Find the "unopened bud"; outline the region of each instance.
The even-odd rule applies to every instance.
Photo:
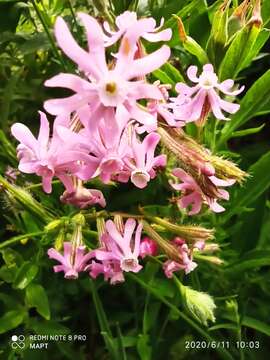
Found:
[[[77,225],[84,226],[85,224],[85,218],[83,214],[80,213],[76,214],[74,217],[73,215],[72,222],[72,223]]]
[[[151,239],[153,239],[164,252],[168,257],[168,258],[176,261],[177,262],[181,261],[177,247],[170,243],[162,237],[151,227],[149,223],[144,220],[143,221],[143,228],[144,230]]]
[[[252,16],[248,23],[249,25],[253,26],[253,25],[258,28],[261,28],[263,22],[261,14],[261,0],[255,0],[255,4],[253,9]]]
[[[29,192],[22,188],[13,184],[9,183],[5,178],[0,175],[0,187],[5,191],[7,195],[12,201],[16,201],[31,212],[31,213],[35,215],[44,222],[49,222],[53,220],[53,219],[52,215],[47,212],[39,202],[35,200]]]
[[[118,231],[122,234],[124,233],[124,224],[123,219],[121,215],[118,214],[114,216],[114,222]]]
[[[44,227],[45,231],[52,231],[56,229],[62,224],[62,220],[60,219],[56,219],[58,220],[54,220],[50,222]]]
[[[184,303],[184,305],[187,310],[195,319],[201,323],[206,326],[209,320],[215,323],[214,309],[215,311],[216,306],[214,302],[212,297],[208,294],[203,292],[196,291],[189,287],[181,284],[179,280],[176,280],[180,290]]]
[[[62,250],[64,241],[66,240],[66,236],[65,229],[66,228],[62,227],[59,232],[55,240],[54,247],[57,251],[58,251]]]
[[[207,243],[209,244],[205,244],[205,246],[203,250],[205,252],[212,252],[219,251],[220,249],[219,244],[215,243]]]
[[[205,241],[210,240],[214,238],[214,229],[208,229],[201,226],[191,225],[185,225],[173,224],[166,220],[162,219],[158,217],[150,217],[152,222],[156,223],[162,226],[166,229],[177,235],[178,235],[186,240],[186,241],[194,243],[194,242],[202,240]]]
[[[215,176],[219,178],[224,180],[228,180],[231,179],[236,181],[241,184],[249,176],[246,172],[242,170],[235,164],[231,161],[214,155],[209,155],[209,160],[214,167],[215,169]]]

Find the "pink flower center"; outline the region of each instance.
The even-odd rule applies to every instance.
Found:
[[[150,180],[150,176],[146,171],[140,170],[136,170],[132,172],[131,176],[131,180],[135,186],[136,186],[139,188],[143,188],[147,186],[147,184]]]
[[[115,82],[110,82],[106,84],[105,87],[106,92],[112,95],[116,92],[117,88],[117,86]]]
[[[216,75],[217,74],[215,74],[211,72],[203,72],[199,78],[199,82],[200,86],[204,88],[205,89],[209,89],[214,88],[217,84],[218,79]]]
[[[133,271],[137,268],[138,264],[138,260],[136,258],[130,257],[126,257],[128,258],[123,258],[121,261],[121,269],[126,272]]]

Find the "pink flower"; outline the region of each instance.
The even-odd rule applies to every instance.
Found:
[[[74,190],[70,192],[66,190],[60,198],[60,200],[64,203],[73,205],[80,208],[80,209],[84,209],[88,207],[93,205],[98,204],[103,207],[107,206],[106,205],[106,202],[103,195],[101,191],[94,189],[88,189],[83,186],[80,181],[80,183],[72,189]]]
[[[95,250],[92,253],[93,257],[100,261],[104,264],[108,264],[108,261],[113,263],[113,265],[116,261],[119,265],[121,270],[127,272],[131,271],[136,273],[140,271],[143,266],[139,265],[138,259],[140,248],[141,234],[142,228],[142,224],[139,224],[136,230],[135,235],[135,240],[132,239],[133,235],[136,225],[136,221],[130,218],[126,221],[123,234],[118,231],[113,221],[109,220],[106,223],[106,227],[107,233],[104,234],[101,239],[104,246],[103,248]]]
[[[165,273],[166,277],[170,278],[173,276],[173,272],[179,271],[180,270],[184,270],[186,275],[192,271],[197,267],[197,263],[195,263],[192,259],[192,250],[189,249],[187,244],[184,242],[186,241],[177,237],[172,241],[175,244],[179,252],[179,256],[181,260],[181,261],[177,262],[173,260],[167,260],[163,265],[163,269]]]
[[[184,208],[191,206],[191,210],[187,213],[190,215],[198,214],[200,211],[203,203],[206,203],[213,212],[222,212],[225,210],[222,206],[217,203],[218,199],[222,199],[229,200],[229,193],[223,189],[216,189],[217,197],[215,198],[209,196],[204,194],[202,190],[195,180],[182,169],[177,168],[172,171],[172,174],[182,181],[182,183],[175,183],[169,182],[174,189],[183,193],[183,196],[178,199],[178,203],[179,207]],[[234,184],[235,180],[221,180],[212,175],[207,177],[213,185],[218,186],[230,186]]]
[[[153,18],[149,18],[137,19],[137,14],[134,12],[126,11],[120,15],[116,17],[116,21],[117,31],[112,31],[108,23],[104,21],[104,30],[111,36],[105,36],[105,42],[106,46],[110,46],[117,42],[124,34],[127,38],[129,34],[133,34],[135,31],[138,32],[137,38],[141,37],[151,42],[169,41],[172,35],[171,29],[167,29],[160,31],[164,23],[164,19],[162,17],[160,26],[156,28],[156,22]]]
[[[145,236],[141,241],[140,246],[140,251],[139,256],[143,258],[147,256],[155,256],[158,252],[158,247],[155,241],[154,241],[150,238]]]
[[[127,166],[131,169],[131,182],[136,186],[141,189],[146,187],[149,181],[157,175],[154,168],[159,167],[164,167],[166,164],[166,155],[159,155],[155,157],[154,154],[157,144],[159,143],[160,137],[157,133],[149,133],[144,139],[142,143],[140,143],[136,135],[134,133],[132,144],[133,155],[133,159],[126,162]]]
[[[162,95],[156,86],[140,81],[133,80],[147,74],[158,68],[166,62],[170,55],[170,50],[168,46],[164,45],[158,50],[140,59],[134,59],[136,48],[130,41],[131,36],[136,43],[139,34],[135,27],[129,38],[124,37],[121,42],[119,51],[114,57],[115,59],[114,66],[108,67],[106,63],[104,40],[104,34],[98,22],[92,17],[79,12],[79,17],[83,24],[86,30],[89,51],[85,51],[76,43],[63,19],[58,16],[55,26],[55,36],[60,47],[66,55],[78,64],[80,70],[84,72],[87,79],[82,78],[76,75],[68,74],[60,74],[45,82],[45,86],[68,88],[76,93],[72,96],[62,99],[55,99],[46,101],[44,105],[45,109],[50,113],[56,115],[77,111],[80,118],[88,114],[88,120],[97,125],[100,118],[107,116],[109,112],[111,118],[118,114],[114,110],[124,107],[131,117],[141,123],[150,131],[155,129],[157,125],[154,117],[145,110],[138,106],[137,100],[142,99],[161,99]]]
[[[92,261],[92,262],[86,269],[86,270],[90,270],[89,274],[92,278],[96,279],[98,275],[103,274],[104,276],[104,280],[106,281],[110,280],[110,284],[114,285],[115,284],[124,282],[124,277],[122,269],[120,267],[120,263],[116,261],[104,261],[101,263],[95,262],[97,261]]]
[[[160,84],[160,81],[156,81],[154,84],[159,88],[163,96],[163,100],[152,100],[148,101],[147,106],[147,107],[149,111],[157,120],[158,116],[160,116],[166,121],[169,126],[174,127],[181,127],[185,125],[185,121],[178,121],[176,120],[174,115],[169,109],[173,107],[168,101],[169,97],[168,90],[171,89],[171,85],[167,84]]]
[[[98,160],[99,164],[95,176],[99,175],[102,181],[105,183],[109,182],[114,175],[120,173],[124,168],[124,159],[128,156],[132,156],[132,151],[129,145],[130,141],[129,140],[130,136],[128,135],[131,130],[127,121],[127,114],[123,113],[118,115],[118,122],[117,127],[114,121],[110,122],[105,121],[105,119],[101,119],[97,128],[91,130],[91,126],[84,131],[84,137],[91,140],[91,152]]]
[[[211,110],[217,119],[226,120],[230,120],[224,116],[223,111],[233,114],[239,110],[240,105],[229,102],[222,99],[219,94],[220,92],[226,95],[233,96],[240,94],[243,90],[244,86],[237,90],[231,90],[234,84],[234,80],[228,79],[219,84],[218,78],[214,71],[212,64],[207,64],[203,66],[203,71],[199,77],[196,75],[198,70],[196,66],[190,66],[187,71],[187,75],[190,80],[197,85],[190,87],[183,83],[179,83],[176,85],[176,89],[180,95],[176,98],[172,98],[173,103],[169,106],[173,108],[176,119],[188,122],[199,120],[203,114],[206,108]]]
[[[66,142],[62,141],[57,134],[57,126],[55,126],[54,132],[52,138],[50,138],[50,134],[49,123],[44,113],[40,112],[40,128],[37,140],[28,128],[24,124],[16,123],[12,126],[11,130],[12,134],[20,143],[17,148],[18,157],[20,162],[18,167],[21,172],[28,173],[34,173],[42,177],[43,188],[46,193],[50,193],[52,189],[51,182],[54,176],[58,177],[63,183],[68,191],[72,191],[72,181],[69,173],[80,175],[80,167],[77,161],[86,162],[88,165],[90,173],[94,173],[96,168],[95,164],[91,162],[92,158],[80,147],[80,144],[72,143],[72,139]]]
[[[50,248],[47,253],[50,259],[54,259],[58,261],[61,265],[54,266],[54,272],[59,272],[63,271],[65,273],[64,277],[68,279],[78,279],[78,272],[84,271],[87,263],[91,257],[90,253],[85,253],[85,246],[80,246],[75,249],[73,254],[72,243],[70,242],[64,242],[64,256],[53,248]]]

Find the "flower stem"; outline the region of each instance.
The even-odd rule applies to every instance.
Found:
[[[21,241],[21,240],[25,240],[25,239],[39,236],[44,234],[46,232],[44,231],[37,231],[39,232],[35,232],[22,235],[16,236],[8,240],[1,243],[0,244],[0,249],[1,249],[14,244]]]
[[[66,70],[66,66],[61,56],[58,51],[57,46],[56,48],[55,42],[52,36],[49,28],[39,8],[35,2],[35,0],[31,0],[31,2],[38,17],[45,31],[49,41],[51,45],[51,47],[55,57],[59,60],[64,69]]]

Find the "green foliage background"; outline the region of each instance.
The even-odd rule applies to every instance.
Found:
[[[269,29],[270,23],[270,2],[265,0],[262,5],[263,27],[241,26],[228,16],[241,1],[233,0],[227,10],[220,11],[221,1],[187,0],[153,0],[145,1],[113,0],[106,2],[99,0],[40,0],[0,0],[0,167],[1,205],[0,224],[0,359],[112,359],[127,360],[216,358],[233,359],[265,359],[269,353],[270,322],[269,317],[270,286],[270,203],[268,199],[270,179],[269,115],[270,111]],[[18,175],[17,187],[8,183],[3,176],[8,166],[17,167],[15,144],[10,135],[10,125],[19,120],[35,130],[38,126],[37,110],[42,108],[43,101],[53,96],[60,96],[59,90],[46,89],[43,84],[46,79],[61,71],[74,71],[74,65],[60,53],[54,40],[52,29],[56,16],[61,15],[69,22],[77,40],[84,45],[83,32],[74,15],[78,10],[102,17],[113,17],[127,9],[136,10],[140,16],[150,15],[158,19],[165,17],[165,25],[173,28],[173,37],[169,44],[173,50],[170,62],[154,73],[153,80],[174,84],[185,79],[185,70],[189,64],[202,65],[208,58],[215,66],[221,79],[232,78],[247,87],[240,101],[241,108],[224,127],[223,123],[215,127],[210,121],[205,132],[204,142],[219,155],[230,157],[252,175],[243,186],[233,188],[226,213],[211,216],[207,213],[195,219],[179,218],[173,207],[166,204],[170,194],[162,177],[155,180],[143,192],[126,185],[105,187],[96,181],[92,184],[105,192],[109,211],[136,212],[139,204],[149,213],[187,223],[194,222],[216,228],[216,240],[222,248],[220,255],[224,262],[222,266],[201,262],[195,272],[181,280],[184,284],[213,295],[217,306],[215,324],[210,324],[208,328],[196,321],[184,308],[177,281],[166,279],[157,263],[153,259],[148,261],[140,274],[127,276],[127,281],[121,286],[110,286],[100,279],[94,282],[84,273],[77,282],[64,280],[62,274],[54,274],[45,251],[52,246],[59,235],[59,228],[49,231],[44,227],[53,220],[60,219],[66,230],[70,234],[70,218],[76,213],[76,209],[58,202],[63,188],[55,181],[52,197],[43,193],[37,177]],[[27,342],[25,350],[12,349],[10,345],[11,334],[55,334],[87,334],[87,341],[50,342],[48,350],[30,350]],[[186,349],[186,341],[230,342],[216,349]],[[89,248],[95,243],[97,234],[90,209],[84,236]],[[177,14],[183,20],[189,40],[183,43],[179,39],[176,20],[171,14]],[[259,341],[260,349],[237,348],[236,341]],[[188,126],[188,134],[194,133],[194,126]],[[152,51],[155,46],[151,44],[147,50]],[[22,191],[26,191],[22,199]]]

